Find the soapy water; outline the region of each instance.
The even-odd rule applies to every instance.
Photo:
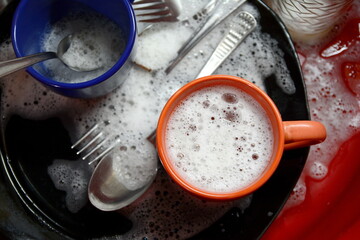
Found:
[[[2,92],[2,99],[1,112],[4,126],[11,115],[16,114],[28,119],[46,119],[54,116],[61,118],[70,135],[73,142],[95,123],[108,122],[108,126],[104,129],[106,134],[110,136],[110,142],[117,138],[121,138],[121,143],[117,151],[120,159],[126,159],[124,149],[136,149],[138,167],[145,169],[152,164],[157,164],[156,149],[150,144],[145,143],[147,138],[156,127],[158,117],[162,108],[167,100],[177,89],[194,78],[211,53],[229,25],[228,20],[223,23],[203,40],[189,54],[169,75],[165,75],[164,70],[167,66],[168,62],[162,59],[172,59],[182,44],[200,22],[191,18],[194,12],[208,1],[203,0],[194,2],[183,2],[188,6],[193,6],[182,13],[184,18],[188,15],[188,21],[155,25],[138,39],[138,50],[135,59],[154,71],[148,72],[140,68],[132,69],[129,78],[122,86],[107,96],[94,100],[71,99],[56,94],[46,89],[24,71],[3,78],[1,82]],[[204,202],[194,198],[182,190],[170,181],[165,186],[164,181],[169,181],[169,177],[160,171],[154,184],[146,195],[127,208],[123,210],[134,223],[133,229],[128,233],[127,237],[118,236],[119,239],[139,238],[144,237],[164,239],[169,230],[160,231],[158,227],[153,227],[151,231],[145,232],[151,222],[156,226],[161,226],[162,219],[171,220],[167,213],[174,217],[173,221],[168,221],[165,229],[170,229],[182,238],[191,236],[209,226],[233,206],[246,208],[249,198],[229,203],[214,203]],[[270,75],[274,75],[280,88],[286,93],[290,94],[296,91],[277,44],[268,34],[261,32],[261,26],[258,26],[215,73],[239,76],[249,80],[264,89],[264,81]],[[59,173],[50,169],[56,168],[60,171],[68,166],[69,162],[63,160],[54,162],[49,170],[54,182],[61,180]],[[1,45],[1,60],[13,58],[14,55],[11,44],[8,42]],[[259,20],[259,12],[249,2],[238,10],[245,10],[250,12]],[[157,59],[157,50],[164,47],[163,35],[168,36],[168,42],[173,45],[161,54]],[[164,193],[167,185],[168,190],[166,195],[167,203],[159,203],[160,196],[156,192]],[[75,209],[68,205],[74,212],[78,211],[86,200],[79,198]],[[206,218],[197,218],[184,215],[190,208],[194,216],[206,216]],[[72,188],[63,186],[62,189],[71,195]],[[176,34],[168,34],[164,29],[168,30],[177,29]],[[210,205],[212,210],[207,214],[202,214]],[[123,171],[124,177],[128,174],[133,174],[131,167],[128,173]],[[86,187],[84,183],[76,186]],[[150,176],[141,176],[142,180]],[[143,214],[149,210],[152,214]],[[75,191],[82,192],[79,188]]]
[[[277,46],[278,42],[271,38],[269,34],[261,32],[261,27],[258,27],[239,46],[223,63],[214,74],[226,73],[241,77],[255,83],[260,87],[264,89],[264,80],[270,76],[275,74],[277,85],[287,94],[293,94],[296,90],[283,57],[283,53]],[[177,51],[189,37],[197,24],[197,21],[189,17],[185,24],[180,22],[178,27],[174,28],[170,25],[158,30],[156,27],[146,31],[143,38],[139,38],[138,43],[138,52],[135,57],[135,61],[149,69],[156,71],[161,71],[170,61],[176,57]],[[191,79],[199,73],[201,67],[210,56],[222,38],[227,29],[231,27],[231,17],[228,20],[219,25],[216,30],[211,32],[176,66],[177,74],[168,74],[169,78],[174,77],[178,81],[182,81],[183,78],[177,76],[179,74],[187,76]],[[253,8],[250,4],[245,4],[239,9],[247,11],[259,19],[259,12]],[[153,56],[158,56],[159,61],[154,61]],[[168,54],[162,54],[164,48]],[[244,69],[244,71],[239,72],[239,69]],[[158,36],[159,40],[154,40]],[[175,43],[178,44],[177,48]],[[180,30],[182,34],[179,34]]]
[[[290,208],[296,206],[305,200],[307,187],[306,186],[305,181],[304,183],[303,179],[299,179],[299,180],[293,190],[287,202],[286,203],[286,208]]]
[[[123,184],[127,189],[132,190],[136,190],[142,187],[148,183],[152,178],[158,167],[157,162],[153,159],[157,159],[157,155],[156,151],[153,151],[153,146],[147,139],[135,143],[129,148],[125,146],[118,148],[111,152],[111,156],[114,158],[113,163],[113,168],[115,172],[115,176],[119,182]],[[137,148],[138,144],[142,146],[142,148]],[[121,154],[118,154],[120,150]]]
[[[120,236],[116,239],[186,239],[192,236],[209,224],[215,221],[228,211],[232,207],[237,207],[244,211],[251,204],[252,195],[247,196],[237,201],[219,202],[212,201],[208,202],[188,194],[183,194],[183,190],[171,180],[163,169],[161,169],[154,183],[146,193],[142,197],[126,208],[120,210],[119,212],[129,217],[136,225],[136,231],[131,231],[122,236]]]
[[[358,133],[360,129],[360,102],[359,93],[355,94],[354,89],[349,89],[344,81],[341,70],[341,64],[345,62],[360,62],[359,56],[360,46],[358,41],[351,46],[343,53],[332,58],[323,58],[320,56],[321,50],[331,41],[337,38],[341,24],[333,29],[328,38],[321,43],[311,46],[298,44],[297,48],[303,57],[303,61],[302,68],[309,101],[310,112],[312,120],[319,121],[325,125],[328,133],[326,140],[320,144],[312,146],[303,172],[294,190],[294,193],[290,198],[285,206],[285,209],[301,204],[306,197],[306,190],[305,179],[309,178],[317,181],[317,184],[321,184],[321,180],[327,176],[329,165],[342,144],[352,136]],[[353,6],[350,11],[346,14],[342,24],[345,24],[347,19],[356,18],[360,15],[360,1],[354,1]],[[357,28],[353,30],[357,33]],[[300,192],[299,189],[305,189]]]
[[[72,33],[71,43],[68,49],[64,54],[62,59],[64,63],[72,67],[80,69],[98,69],[90,72],[77,72],[73,71],[64,65],[59,63],[60,59],[54,59],[43,62],[50,77],[59,82],[75,83],[82,82],[96,78],[111,68],[120,57],[126,45],[126,41],[121,29],[113,22],[109,19],[95,13],[89,12],[82,12],[78,13],[73,13],[67,16],[50,26],[45,31],[41,45],[42,51],[51,51],[56,52],[59,42],[68,35]]]
[[[55,160],[52,165],[48,168],[48,172],[54,184],[57,189],[65,191],[67,194],[65,199],[66,205],[70,212],[75,213],[79,211],[87,202],[87,190],[88,182],[90,178],[91,174],[90,166],[88,165],[86,161],[80,160],[75,161],[61,160]]]
[[[214,87],[208,87],[197,91],[186,97],[171,114],[168,122],[165,136],[166,146],[171,163],[181,177],[190,184],[203,191],[215,193],[228,193],[235,192],[252,184],[262,175],[271,158],[273,146],[272,127],[265,111],[256,100],[241,90],[230,86],[218,86]]]

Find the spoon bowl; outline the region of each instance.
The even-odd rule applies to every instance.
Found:
[[[39,53],[35,54],[6,61],[0,62],[0,77],[6,76],[12,73],[30,66],[37,63],[50,59],[56,58],[60,59],[63,63],[71,69],[75,71],[81,72],[92,71],[100,68],[99,66],[93,65],[89,65],[82,67],[78,65],[72,65],[64,58],[64,54],[68,51],[75,35],[70,34],[61,40],[57,48],[57,52],[47,52]]]
[[[91,203],[97,208],[104,211],[113,211],[127,206],[133,202],[141,196],[149,188],[153,181],[156,175],[157,168],[154,169],[154,174],[147,179],[141,187],[132,189],[125,184],[117,177],[117,173],[114,169],[114,159],[111,154],[106,156],[99,162],[94,171],[89,182],[88,189],[88,196]]]
[[[152,183],[156,175],[158,167],[158,161],[156,151],[153,151],[153,159],[148,155],[150,160],[146,165],[142,166],[133,163],[143,162],[137,151],[127,150],[125,154],[121,156],[118,150],[120,140],[116,139],[110,146],[105,145],[109,136],[104,130],[107,125],[103,123],[97,123],[79,138],[70,148],[77,149],[77,154],[82,155],[81,159],[89,164],[97,163],[88,184],[88,197],[91,203],[100,210],[107,211],[117,210],[130,204],[142,195],[149,187]],[[154,146],[155,140],[155,130],[147,137],[147,141]]]

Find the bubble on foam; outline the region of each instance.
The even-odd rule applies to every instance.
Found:
[[[208,36],[167,76],[163,71],[167,66],[161,59],[149,56],[149,61],[160,61],[155,64],[160,68],[150,73],[137,68],[132,69],[129,78],[119,89],[104,97],[92,100],[71,99],[54,93],[48,90],[24,71],[19,72],[4,78],[0,82],[2,86],[2,118],[6,120],[13,114],[18,114],[29,119],[45,119],[51,117],[60,117],[69,133],[73,142],[93,125],[99,122],[108,122],[105,132],[109,137],[109,144],[116,138],[120,138],[122,149],[130,149],[134,145],[139,152],[134,153],[141,155],[150,152],[148,160],[157,163],[158,159],[153,156],[154,146],[147,144],[142,144],[156,127],[158,117],[162,108],[169,97],[180,87],[194,78],[211,53],[222,36],[223,28],[228,24],[226,20]],[[148,192],[154,197],[150,202],[145,196],[129,207],[135,207],[134,211],[128,213],[134,223],[134,228],[122,239],[134,239],[146,236],[158,236],[164,240],[166,233],[170,239],[170,232],[183,238],[191,236],[207,227],[231,208],[238,202],[225,203],[225,205],[195,200],[187,193],[180,189],[173,183],[166,185],[161,177],[161,181],[156,181]],[[258,64],[255,59],[263,59],[263,65],[272,58],[264,58],[265,51],[256,51],[254,55],[241,52],[252,48],[253,43],[260,44],[269,56],[279,54],[275,40],[273,45],[263,43],[267,40],[266,35],[258,28],[255,33],[250,35],[244,43],[245,50],[239,47],[217,72],[241,76],[255,83],[264,90],[264,74],[258,74],[258,69],[250,68]],[[199,22],[192,20],[192,15],[183,15],[184,19],[188,16],[188,25],[178,28],[181,22],[159,24],[153,25],[154,37],[153,47],[161,48],[162,40],[154,41],[156,33],[158,30],[160,38],[162,27],[171,25],[175,29],[181,29],[178,35],[187,34],[198,26]],[[2,60],[14,58],[12,46],[8,43],[1,46],[2,50],[0,56]],[[183,5],[191,7],[206,4],[205,0],[187,2],[183,0]],[[249,3],[245,3],[241,9],[251,10],[259,18],[258,10]],[[251,200],[249,196],[239,207],[246,208]],[[174,52],[165,53],[162,57],[166,58]],[[212,105],[207,106],[214,110],[219,108]],[[57,34],[65,36],[67,34],[59,31]],[[196,12],[198,8],[194,11],[189,9],[189,14]],[[151,37],[144,34],[141,38]],[[277,71],[275,64],[272,70]],[[252,136],[244,136],[248,140]],[[141,156],[133,159],[141,160]],[[81,25],[73,24],[82,29]],[[190,211],[192,215],[185,215]],[[221,145],[216,147],[221,150]],[[166,181],[171,181],[167,176]],[[200,125],[196,127],[201,129]],[[121,239],[121,236],[115,237]]]
[[[123,51],[125,46],[125,40],[121,29],[113,22],[101,15],[89,12],[82,12],[80,13],[72,14],[51,25],[43,37],[43,41],[41,44],[43,51],[57,51],[57,47],[61,40],[68,35],[72,33],[71,43],[68,50],[63,54],[63,61],[69,66],[80,69],[100,69],[89,72],[76,72],[69,69],[62,64],[60,64],[58,58],[44,62],[44,66],[47,68],[49,76],[60,82],[66,82],[73,83],[86,81],[95,78],[99,76],[112,67],[119,58]]]
[[[56,188],[66,192],[65,203],[66,201],[66,206],[70,212],[75,213],[79,211],[88,201],[87,192],[88,181],[89,181],[92,171],[86,161],[80,160],[75,161],[61,160],[55,160],[48,168],[48,173]]]
[[[311,164],[310,163],[309,176],[312,177],[314,179],[320,180],[327,176],[328,170],[328,169],[323,163],[316,161]]]
[[[238,102],[238,98],[236,94],[230,93],[224,93],[221,97],[225,102],[229,103],[234,104]]]
[[[254,99],[239,89],[228,86],[204,88],[190,95],[180,103],[169,118],[169,123],[165,137],[170,156],[176,160],[174,166],[178,168],[179,174],[187,181],[199,188],[212,192],[233,192],[250,184],[262,174],[269,161],[271,153],[266,149],[271,149],[273,142],[271,125],[264,111]],[[218,107],[204,109],[202,104],[206,101]],[[243,122],[250,122],[254,127],[250,128]],[[243,108],[237,108],[237,104],[241,104]],[[259,143],[255,149],[255,142]]]
[[[157,158],[157,153],[155,149],[146,139],[139,144],[144,145],[149,145],[149,146],[137,149],[136,146],[140,143],[136,143],[129,147],[123,145],[114,151],[112,151],[111,155],[114,159],[113,163],[113,167],[117,180],[123,184],[127,189],[134,190],[138,189],[142,187],[148,183],[153,177],[156,173],[157,169],[157,161],[152,160]]]

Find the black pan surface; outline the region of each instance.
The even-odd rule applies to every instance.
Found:
[[[8,190],[7,201],[14,201],[19,210],[29,217],[32,228],[37,229],[47,239],[88,239],[109,236],[120,235],[130,230],[133,224],[129,219],[117,213],[99,211],[89,204],[79,212],[75,214],[68,211],[64,203],[64,193],[54,188],[46,170],[52,159],[61,158],[76,159],[75,152],[69,150],[71,145],[69,135],[59,119],[54,118],[41,121],[31,121],[15,115],[10,118],[5,128],[1,129],[1,162],[0,185]],[[210,227],[193,237],[192,239],[258,239],[263,234],[282,208],[298,179],[308,156],[309,147],[285,152],[278,169],[269,181],[253,194],[251,205],[243,211],[237,208],[232,209]],[[252,0],[261,13],[261,24],[263,31],[268,33],[278,41],[297,91],[292,95],[285,94],[275,83],[275,79],[267,79],[266,90],[278,107],[284,120],[299,120],[309,119],[307,102],[303,79],[298,59],[292,42],[284,26],[281,22],[267,6],[260,1]],[[12,1],[0,15],[0,40],[4,41],[8,36],[11,22],[11,18],[18,1]],[[2,225],[0,227],[0,238],[16,238],[22,234],[21,224],[11,232]],[[6,221],[7,210],[0,206],[0,221]],[[122,223],[120,229],[118,222]]]

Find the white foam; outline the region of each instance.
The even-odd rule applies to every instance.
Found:
[[[328,174],[328,169],[323,163],[315,161],[310,165],[310,169],[309,176],[310,176],[314,179],[320,180],[327,176],[327,172]]]
[[[169,26],[164,26],[164,28],[158,29],[151,29],[143,33],[143,36],[139,38],[137,48],[137,53],[135,56],[135,62],[148,68],[153,70],[157,70],[161,68],[170,62],[176,55],[177,50],[178,50],[191,34],[190,28],[184,25],[179,25],[180,29]],[[178,34],[180,30],[183,34]]]
[[[227,193],[236,191],[250,185],[262,175],[272,155],[273,141],[271,124],[265,112],[255,100],[244,92],[236,88],[228,86],[218,86],[205,88],[195,92],[182,101],[170,116],[165,137],[167,151],[178,174],[191,184],[200,189],[215,193]]]
[[[306,185],[304,181],[300,179],[297,183],[292,192],[287,202],[286,201],[287,208],[297,206],[302,203],[305,199],[306,197],[306,193],[307,189]]]
[[[287,208],[298,205],[305,199],[306,189],[311,187],[311,185],[307,187],[305,179],[309,177],[316,180],[321,180],[325,178],[328,174],[330,164],[342,144],[360,131],[360,101],[359,96],[355,96],[345,85],[341,76],[341,64],[345,62],[359,62],[359,58],[360,44],[355,44],[348,49],[344,54],[332,58],[326,59],[321,58],[319,54],[323,48],[331,39],[325,39],[324,42],[312,46],[308,46],[303,44],[298,44],[298,50],[301,52],[304,59],[302,68],[308,95],[310,111],[312,120],[319,121],[325,125],[328,133],[326,140],[320,144],[312,146],[305,167],[298,184],[304,189],[302,197],[297,198],[298,202],[294,205],[292,200],[284,206]],[[360,12],[360,1],[354,1],[353,6],[346,17],[354,18],[359,16]],[[312,180],[312,184],[317,184],[317,188],[321,188],[322,181],[318,181],[315,183]],[[337,35],[338,28],[328,37],[332,38]]]
[[[87,162],[80,159],[76,161],[62,160],[55,160],[52,165],[48,166],[48,173],[54,184],[57,189],[62,190],[66,192],[66,196],[65,201],[66,201],[66,205],[70,212],[77,213],[87,202],[87,188],[90,177],[89,164],[88,166]]]
[[[65,17],[52,25],[47,28],[49,28],[43,37],[43,41],[41,44],[43,51],[57,51],[57,46],[63,38],[70,34],[73,35],[69,49],[64,53],[63,58],[64,63],[76,69],[83,69],[90,70],[99,68],[98,70],[89,72],[74,72],[63,65],[56,59],[44,62],[44,64],[48,71],[51,77],[58,81],[71,83],[82,82],[92,79],[99,76],[112,67],[120,57],[125,45],[125,40],[121,29],[113,22],[99,14],[89,12],[85,13],[72,14]]]
[[[157,162],[152,160],[157,158],[157,153],[149,141],[145,140],[140,144],[148,146],[138,149],[135,147],[140,143],[135,143],[129,148],[125,146],[120,147],[116,150],[112,152],[110,156],[114,158],[113,164],[113,168],[115,172],[116,177],[127,189],[131,190],[135,190],[140,188],[147,184],[152,178],[156,173],[158,166]]]

